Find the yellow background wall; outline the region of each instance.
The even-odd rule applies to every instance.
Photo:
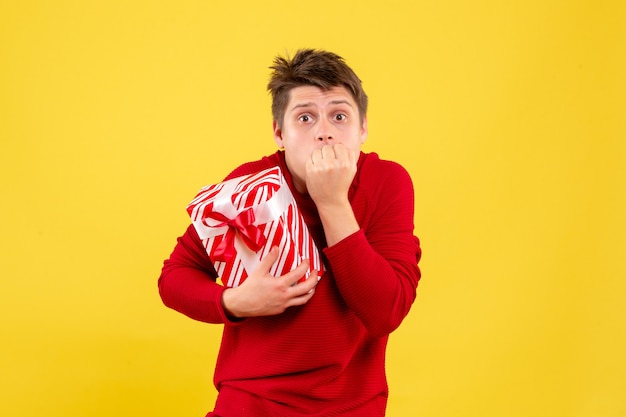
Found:
[[[623,299],[626,289],[626,5],[622,0],[443,1],[321,1],[310,3],[279,1],[42,1],[0,2],[0,177],[2,238],[0,242],[0,416],[201,416],[212,406],[215,395],[211,379],[221,328],[192,321],[162,306],[155,285],[162,263],[189,221],[184,207],[202,185],[219,181],[236,164],[273,152],[269,98],[264,90],[273,56],[300,47],[322,47],[342,54],[360,75],[371,100],[370,133],[366,149],[403,163],[415,180],[417,205],[416,230],[424,245],[423,276],[417,302],[402,327],[391,336],[388,355],[389,416],[529,416],[614,417],[626,415],[626,310]]]

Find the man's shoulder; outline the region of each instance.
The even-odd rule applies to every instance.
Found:
[[[408,171],[399,163],[391,160],[381,159],[377,153],[372,152],[370,153],[362,153],[361,158],[359,162],[360,166],[360,175],[367,179],[374,180],[377,182],[396,178],[408,178],[409,176]]]
[[[375,153],[361,154],[358,174],[352,185],[350,193],[350,200],[355,211],[359,213],[362,224],[372,225],[392,207],[396,205],[407,208],[412,206],[414,190],[412,180],[407,170],[398,162],[382,159]]]

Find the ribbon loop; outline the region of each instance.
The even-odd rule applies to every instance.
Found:
[[[229,219],[221,213],[213,211],[208,206],[202,217],[202,222],[208,226],[205,219],[209,218],[222,222],[212,227],[222,227],[227,226],[228,228],[221,241],[215,249],[213,254],[215,260],[224,261],[228,261],[235,257],[236,253],[234,237],[239,233],[241,239],[252,251],[256,252],[262,248],[267,239],[263,234],[260,227],[254,224],[255,216],[253,209],[249,208],[240,213],[232,219]]]

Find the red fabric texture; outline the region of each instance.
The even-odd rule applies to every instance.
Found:
[[[330,247],[326,245],[324,233],[315,205],[309,196],[296,191],[286,166],[283,151],[278,152],[260,160],[242,165],[230,174],[227,179],[256,172],[275,166],[280,166],[318,248],[322,250],[327,270],[307,305],[290,308],[280,315],[231,321],[226,315],[220,302],[224,287],[215,282],[216,273],[193,226],[180,237],[170,257],[165,261],[159,281],[159,291],[165,305],[198,321],[225,324],[213,382],[219,392],[214,411],[207,416],[235,417],[326,416],[384,416],[388,393],[385,371],[385,352],[388,335],[400,325],[414,301],[420,275],[418,264],[421,254],[419,240],[413,235],[414,195],[412,182],[407,172],[398,164],[380,159],[375,153],[360,153],[357,173],[349,193],[350,201],[361,230]]]

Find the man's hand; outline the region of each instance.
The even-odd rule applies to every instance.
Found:
[[[323,206],[334,206],[348,202],[348,190],[353,180],[357,170],[357,155],[341,143],[331,145],[325,145],[319,149],[315,150],[307,161],[306,166],[306,181],[307,191],[318,207]]]
[[[358,231],[360,227],[356,219],[348,198],[348,191],[357,171],[358,154],[346,147],[341,142],[334,145],[325,145],[321,148],[314,151],[306,164],[306,181],[307,191],[315,203],[321,219],[328,246],[331,246],[348,236]]]
[[[308,302],[314,294],[314,289],[318,282],[318,276],[317,271],[313,271],[303,283],[297,283],[305,274],[309,267],[309,261],[305,260],[293,270],[280,277],[275,277],[269,274],[270,267],[278,258],[278,248],[274,247],[255,269],[240,286],[226,289],[223,293],[222,303],[227,314],[237,318],[275,315],[284,312],[288,307],[302,305]]]

